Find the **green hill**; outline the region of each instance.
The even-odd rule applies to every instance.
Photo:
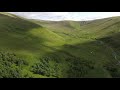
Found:
[[[0,13],[0,69],[0,77],[3,78],[8,78],[10,77],[17,78],[21,77],[26,78],[49,78],[47,77],[56,78],[71,78],[92,77],[105,78],[120,77],[120,61],[119,63],[120,55],[120,34],[119,36],[120,28],[120,17],[113,17],[95,20],[89,21],[51,21],[33,20],[25,19],[25,18],[14,15],[7,13]]]
[[[59,46],[63,44],[64,44],[64,38],[63,38],[52,32],[43,27],[32,22],[28,20],[19,18],[20,17],[13,17],[9,16],[9,14],[6,15],[6,14],[7,13],[3,14],[4,13],[0,14],[0,46],[0,50],[5,52],[9,52],[8,51],[13,53],[13,52],[19,56],[23,58],[27,58],[25,59],[28,60],[29,63],[31,63],[35,62],[36,58],[38,58],[43,55],[47,52],[51,52],[54,51],[50,48],[51,46],[54,47]]]

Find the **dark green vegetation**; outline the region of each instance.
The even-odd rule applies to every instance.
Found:
[[[16,56],[14,53],[2,52],[0,52],[0,78],[7,78],[11,77],[12,78],[16,78],[25,77],[23,76],[21,71],[23,70],[23,66],[28,65],[28,63],[24,60],[17,57]]]
[[[83,60],[79,58],[74,57],[68,58],[66,58],[63,62],[59,61],[61,59],[57,58],[59,59],[55,58],[46,57],[42,58],[41,57],[40,61],[32,66],[32,70],[31,71],[37,74],[39,74],[50,77],[58,77],[56,78],[65,77],[74,77],[72,76],[77,77],[84,77],[84,75],[86,75],[89,71],[90,70],[94,69],[93,63],[85,60]]]
[[[102,19],[90,21],[79,21],[81,22],[73,21],[60,21],[58,22],[54,21],[30,20],[20,17],[7,13],[0,13],[0,78],[47,78],[51,77],[52,78],[64,78],[71,77],[69,78],[92,77],[105,78],[120,77],[120,21],[120,17],[113,17]]]

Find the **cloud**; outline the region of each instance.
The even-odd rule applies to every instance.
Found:
[[[31,19],[35,19],[48,20],[62,20],[66,18],[67,15],[68,17],[68,12],[60,13],[62,12],[9,12],[11,13],[25,17]]]
[[[47,20],[59,21],[60,20],[73,20],[77,21],[84,20],[90,20],[104,18],[114,16],[120,16],[120,12],[9,12],[11,13],[25,17],[30,19],[34,19]]]

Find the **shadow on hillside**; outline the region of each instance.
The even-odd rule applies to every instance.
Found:
[[[117,50],[117,49],[120,50],[120,33],[115,33],[117,34],[113,34],[109,36],[98,39],[106,43],[107,44],[111,47]]]
[[[43,42],[45,41],[41,39],[43,38],[42,37],[38,39],[39,38],[31,34],[29,34],[30,31],[34,29],[42,29],[43,27],[28,20],[19,18],[20,17],[14,18],[4,15],[0,14],[0,29],[1,33],[0,38],[1,42],[0,45],[6,48],[16,49],[19,50],[23,49],[34,50],[34,48],[38,47],[38,42],[39,44]]]
[[[5,26],[9,28],[10,29],[18,31],[18,30],[22,31],[26,31],[30,30],[34,28],[38,28],[43,26],[41,26],[36,24],[26,19],[18,18],[20,17],[15,18],[9,17],[11,16],[1,15],[0,13],[0,18],[1,26]],[[5,29],[6,29],[6,28],[5,27]]]
[[[118,65],[119,61],[116,60],[114,54],[112,54],[116,51],[113,52],[114,49],[118,49],[120,45],[120,41],[119,36],[120,38],[120,33],[118,33],[107,37],[96,39],[93,41],[81,44],[71,45],[69,45],[67,44],[62,47],[61,50],[56,50],[56,51],[52,53],[48,53],[43,57],[49,57],[50,59],[50,60],[54,61],[59,64],[62,64],[63,71],[66,75],[62,77],[95,77],[104,78],[111,77],[118,77],[120,76],[120,72],[119,71],[120,65]],[[66,65],[67,69],[65,68],[63,68],[66,63],[67,67]],[[117,38],[118,38],[118,40],[114,39]],[[110,49],[113,48],[113,50]]]

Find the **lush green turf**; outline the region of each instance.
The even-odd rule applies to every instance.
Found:
[[[28,20],[22,19],[18,17],[14,18],[14,17],[7,16],[9,15],[0,14],[0,46],[0,50],[3,51],[7,51],[16,53],[19,56],[23,58],[27,58],[25,59],[28,60],[30,64],[33,64],[37,59],[38,58],[43,55],[47,52],[53,52],[53,50],[51,50],[50,46],[53,47],[59,46],[64,44],[64,38],[63,38],[52,32],[43,27],[32,22]]]
[[[0,13],[0,52],[4,52],[1,57],[0,62],[1,71],[0,72],[4,71],[4,72],[0,77],[13,77],[17,78],[18,77],[33,78],[37,77],[38,78],[48,78],[46,77],[58,78],[65,77],[63,78],[70,77],[78,77],[76,78],[83,77],[97,77],[101,78],[120,77],[120,67],[119,63],[120,55],[120,17],[114,17],[96,20],[90,21],[58,21],[60,22],[54,21],[30,20],[20,17],[7,13]],[[18,62],[20,60],[27,63],[27,64],[22,63],[22,67],[14,62],[12,63],[14,60]],[[12,54],[10,53],[15,53],[15,57],[10,55]],[[7,66],[9,68],[8,71],[6,70]],[[5,63],[10,63],[9,67],[8,65]],[[14,72],[10,73],[11,69]],[[18,58],[18,59],[14,59],[14,58]]]

